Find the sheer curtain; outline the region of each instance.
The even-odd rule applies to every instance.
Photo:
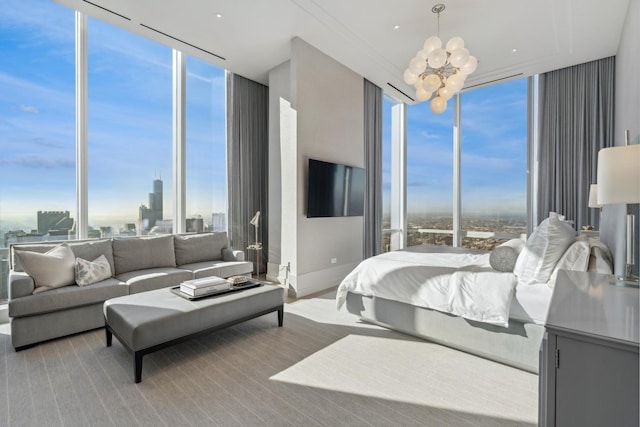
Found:
[[[268,87],[235,74],[227,72],[226,78],[227,136],[228,230],[231,247],[244,250],[255,243],[255,228],[250,223],[256,212],[260,211],[258,239],[263,246],[259,270],[264,271],[265,257],[268,252],[268,137]]]
[[[364,235],[364,257],[367,258],[380,253],[382,242],[381,238],[382,232],[382,89],[365,79],[364,84],[364,137],[366,177],[365,186]]]
[[[611,57],[546,73],[540,76],[539,87],[539,139],[537,143],[538,170],[537,223],[546,218],[551,211],[565,215],[568,220],[574,221],[577,230],[588,224],[599,228],[599,211],[588,207],[589,184],[596,183],[597,173],[597,156],[600,149],[613,145],[614,125],[614,75],[615,57]]]

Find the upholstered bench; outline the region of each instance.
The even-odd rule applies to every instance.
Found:
[[[136,384],[141,381],[142,357],[147,354],[189,338],[254,318],[274,311],[278,311],[278,325],[282,327],[284,294],[283,288],[267,283],[260,286],[192,301],[179,296],[172,292],[170,287],[161,289],[113,298],[105,301],[103,308],[106,326],[106,344],[111,347],[112,335],[115,335],[124,347],[134,354],[134,376]]]

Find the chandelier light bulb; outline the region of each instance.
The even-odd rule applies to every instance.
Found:
[[[440,114],[444,112],[446,110],[447,106],[447,101],[443,98],[439,96],[437,96],[431,101],[430,106],[431,111],[435,114]]]
[[[438,15],[438,35],[428,37],[423,44],[423,48],[411,59],[408,69],[404,72],[404,81],[408,84],[413,84],[416,89],[416,97],[418,101],[425,101],[431,99],[430,109],[433,113],[440,114],[446,110],[448,100],[462,89],[467,76],[475,71],[478,65],[477,57],[471,56],[462,37],[453,37],[448,40],[444,50],[442,46],[442,41],[439,37],[439,15],[446,7],[442,4],[433,6],[432,11]]]

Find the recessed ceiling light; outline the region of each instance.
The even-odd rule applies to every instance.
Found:
[[[398,25],[394,25],[393,29],[396,30],[397,30],[401,27]]]
[[[518,51],[518,49],[517,48],[513,48],[512,51],[513,53],[514,51],[514,53]]]
[[[224,16],[220,13],[217,13],[215,14],[216,18],[220,18],[219,19],[223,17]]]

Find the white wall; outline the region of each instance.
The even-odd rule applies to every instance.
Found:
[[[625,144],[624,137],[625,130],[630,130],[630,144],[640,144],[640,0],[630,0],[628,9],[615,64],[615,129],[614,142],[617,147]],[[625,223],[626,205],[607,205],[602,208],[600,234],[602,240],[611,248],[615,262],[615,274],[623,275],[626,262],[626,253],[625,244],[626,240]],[[638,234],[640,228],[636,222],[636,242],[640,241]],[[640,263],[636,258],[636,268]],[[640,250],[636,253],[640,254]]]
[[[280,265],[285,266],[290,262],[289,286],[297,296],[302,296],[337,285],[363,258],[363,217],[322,218],[306,218],[307,171],[309,158],[364,167],[364,123],[363,78],[299,38],[294,38],[291,43],[291,59],[289,65],[290,93],[287,100],[281,78],[287,74],[280,67],[272,70],[273,81],[278,83],[276,90],[270,85],[270,125],[277,119],[279,127],[278,147],[270,145],[270,156],[278,156],[280,160],[281,199],[280,210]],[[277,213],[270,208],[271,218],[278,219]],[[270,192],[270,206],[274,202]]]

